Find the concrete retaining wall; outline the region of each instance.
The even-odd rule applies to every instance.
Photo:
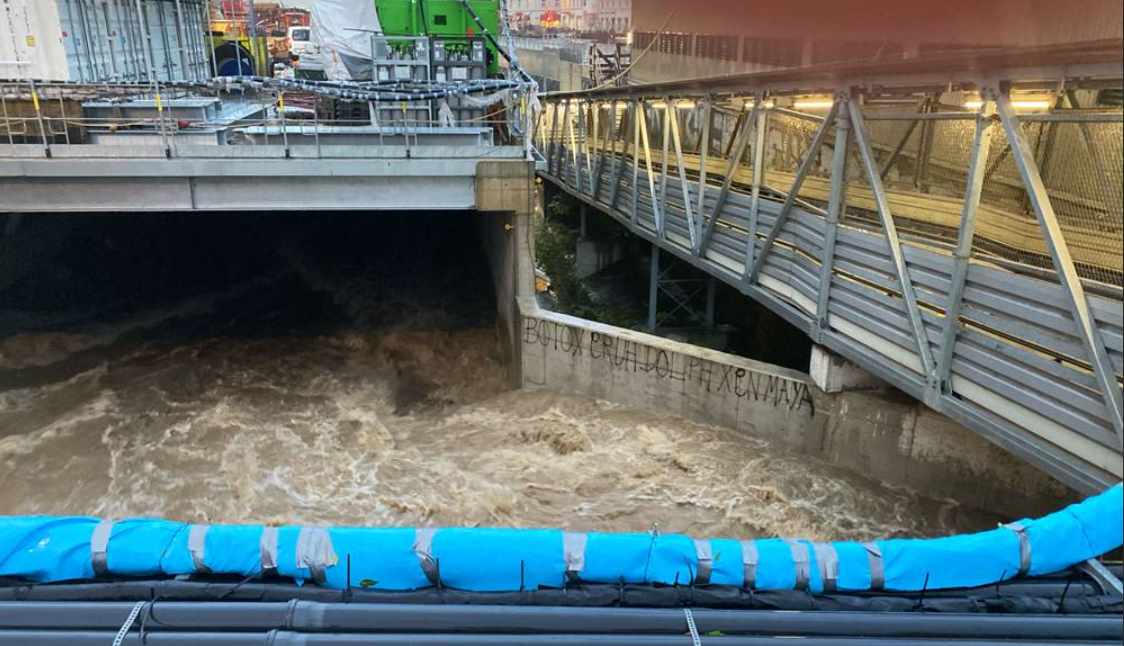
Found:
[[[726,427],[889,483],[909,486],[937,498],[949,498],[968,506],[1012,516],[1035,516],[1075,500],[1074,494],[1056,481],[957,424],[896,391],[825,393],[804,373],[658,337],[538,309],[533,298],[520,298],[521,331],[519,351],[523,386],[580,393],[627,405],[681,415],[691,420]]]

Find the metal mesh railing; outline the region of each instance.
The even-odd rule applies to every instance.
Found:
[[[971,114],[962,119],[878,119],[878,111],[871,111],[873,118],[868,121],[870,142],[895,223],[905,242],[913,241],[950,247],[956,244],[976,124]],[[857,146],[852,135],[848,168],[847,208],[843,223],[863,227],[879,227],[879,218],[874,206],[870,179],[860,162]]]
[[[1021,120],[1080,277],[1113,287],[1121,287],[1122,243],[1122,125],[1120,113],[1097,112],[1094,119],[1085,111],[1059,110],[1025,116]],[[893,217],[904,241],[949,250],[957,244],[977,121],[975,110],[935,103],[905,108],[900,104],[864,106],[870,144]],[[577,140],[587,173],[597,154],[620,155],[628,144],[645,167],[650,153],[653,171],[677,179],[679,168],[669,116],[677,118],[685,174],[695,181],[703,174],[703,103],[687,99],[642,101],[647,148],[628,120],[631,103],[622,98],[613,109],[608,102],[593,104],[571,104],[568,123],[561,122],[566,109],[554,103],[541,127],[550,129],[539,140],[568,148]],[[1034,276],[1048,278],[1054,264],[1003,130],[995,124],[991,149],[987,159],[973,251],[976,257],[1024,267]],[[800,113],[791,109],[767,109],[763,151],[762,190],[778,199],[787,195],[828,110]],[[714,105],[705,162],[708,185],[721,186],[743,130],[750,129],[733,170],[732,189],[749,192],[753,179],[755,127],[747,99],[739,98],[726,105]],[[852,134],[848,155],[847,198],[842,223],[867,229],[881,227],[871,187]],[[827,206],[836,128],[831,122],[797,197],[800,204],[822,214]],[[611,142],[609,123],[616,119]],[[665,158],[665,131],[670,131]]]

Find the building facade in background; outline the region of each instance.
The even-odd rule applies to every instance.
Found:
[[[846,62],[885,61],[977,49],[1042,46],[1122,38],[1124,12],[1120,0],[1084,0],[1078,12],[1070,4],[1045,0],[995,0],[984,4],[970,0],[946,0],[940,3],[906,2],[895,0],[708,0],[692,5],[679,0],[630,0],[634,51],[650,50],[634,71],[633,80],[665,80]]]
[[[632,0],[510,0],[509,9],[515,29],[522,31],[556,30],[586,32],[607,32],[621,34],[628,32],[631,27]]]

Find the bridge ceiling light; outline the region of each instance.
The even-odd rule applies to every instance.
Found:
[[[1052,101],[1045,99],[1025,99],[1021,100],[1012,100],[1011,104],[1017,110],[1049,110],[1052,106]],[[966,101],[963,106],[971,110],[977,110],[983,106],[983,101],[978,99]]]
[[[756,104],[755,100],[749,99],[751,100],[746,100],[743,104],[743,110],[751,110]],[[763,102],[763,106],[766,108],[770,108],[774,107],[774,102],[771,98]]]
[[[803,99],[795,101],[794,108],[798,109],[806,109],[810,110],[823,109],[830,109],[834,103],[834,101],[830,99]]]

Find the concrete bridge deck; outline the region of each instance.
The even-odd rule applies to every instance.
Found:
[[[0,145],[0,212],[34,213],[38,212],[244,210],[341,210],[352,209],[443,210],[476,208],[475,178],[480,161],[525,162],[524,150],[520,146],[463,145],[294,145],[286,147],[279,142],[252,146],[179,145],[171,158],[161,145],[128,146],[88,144],[51,146],[51,158],[44,157],[42,146],[31,144]]]

